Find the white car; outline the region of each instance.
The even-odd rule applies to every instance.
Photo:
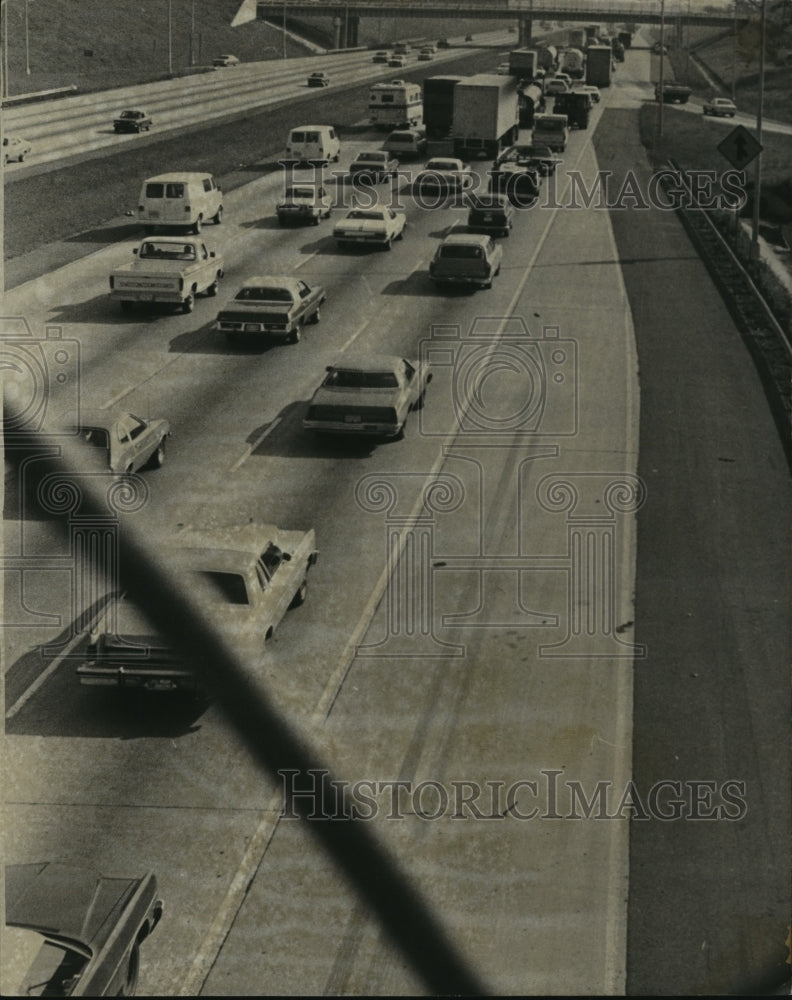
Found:
[[[427,188],[433,188],[443,190],[462,190],[471,186],[473,182],[471,166],[458,158],[434,157],[427,161],[424,169],[417,174],[414,185],[420,190]]]
[[[4,158],[4,162],[7,163],[12,161],[23,162],[24,158],[32,149],[32,144],[27,140],[18,136],[5,136],[2,141]]]
[[[344,219],[338,222],[333,229],[333,236],[339,245],[360,244],[378,245],[387,250],[391,249],[393,241],[402,238],[406,222],[406,215],[385,206],[375,206],[370,208],[355,208],[349,211]]]
[[[213,59],[213,66],[217,68],[238,65],[240,61],[239,58],[234,55],[228,54],[223,54]]]
[[[319,186],[308,183],[296,183],[287,187],[282,198],[278,202],[276,208],[278,219],[281,224],[292,221],[299,222],[308,221],[317,226],[320,220],[330,216],[332,207],[332,198],[323,186]]]
[[[593,85],[582,85],[575,85],[572,92],[578,93],[580,92],[589,94],[590,98],[593,103],[600,103],[601,95],[599,88]]]
[[[336,364],[327,366],[327,374],[315,392],[303,422],[303,428],[317,433],[344,434],[390,438],[402,438],[409,412],[422,409],[427,385],[433,379],[426,362],[394,356],[352,358],[342,357]]]
[[[502,62],[497,66],[496,71],[496,75],[510,75],[510,64],[507,62]]]
[[[569,92],[571,88],[565,80],[555,77],[545,82],[544,92],[549,95]]]
[[[705,102],[703,106],[703,111],[704,115],[734,117],[737,110],[736,105],[731,100],[724,98],[714,98],[709,101]]]

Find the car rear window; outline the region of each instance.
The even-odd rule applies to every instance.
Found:
[[[273,301],[290,303],[294,300],[292,294],[288,289],[267,287],[247,287],[241,289],[236,296],[236,300],[249,301]]]
[[[449,245],[440,247],[440,254],[443,258],[452,259],[479,259],[483,257],[483,251],[481,247],[472,245]]]
[[[164,198],[169,198],[180,199],[184,198],[185,184],[178,182],[172,182],[165,184],[158,182],[146,184],[146,197],[155,199]]]

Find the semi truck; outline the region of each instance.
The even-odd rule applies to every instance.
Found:
[[[577,48],[570,48],[562,51],[560,59],[560,69],[574,79],[582,79],[585,71],[585,58],[583,52]]]
[[[586,83],[601,88],[610,86],[613,54],[610,46],[591,45],[587,50],[586,67]]]
[[[569,47],[577,48],[581,49],[585,47],[586,41],[586,32],[584,28],[571,28],[568,33],[568,43]]]
[[[491,74],[477,74],[463,79],[454,87],[452,135],[454,142],[454,156],[463,159],[480,158],[495,159],[503,147],[514,144],[518,137],[519,127],[518,83],[513,77]]]
[[[540,69],[544,70],[546,73],[553,72],[558,68],[558,49],[554,46],[542,46],[537,48],[537,59]]]
[[[618,32],[618,39],[626,50],[631,47],[632,33],[628,31]]]
[[[523,80],[533,81],[537,75],[538,63],[538,54],[536,50],[532,49],[518,49],[510,52],[509,57],[509,74]]]
[[[427,154],[429,156],[453,156],[453,141],[451,135],[454,107],[454,92],[457,84],[466,78],[460,76],[432,76],[423,81],[423,113],[427,144]]]

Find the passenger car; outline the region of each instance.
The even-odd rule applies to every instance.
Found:
[[[558,165],[562,160],[548,145],[531,143],[533,144],[515,145],[504,150],[495,162],[493,169],[496,170],[505,165],[515,165],[512,169],[519,168],[536,171],[540,174],[546,176],[555,172]]]
[[[251,278],[245,281],[233,300],[218,315],[214,328],[224,333],[229,340],[244,337],[270,336],[296,343],[300,340],[302,328],[307,323],[318,323],[320,318],[320,308],[326,297],[323,285],[310,286],[304,281],[289,276],[267,275]]]
[[[373,63],[383,64],[387,64],[391,57],[391,52],[383,50],[381,51],[377,51],[372,58]]]
[[[450,43],[447,38],[439,38],[436,44],[438,49],[448,49],[451,47]]]
[[[386,206],[374,206],[370,208],[359,208],[351,209],[344,218],[334,225],[333,236],[339,245],[352,244],[374,244],[389,250],[394,240],[402,238],[406,222],[406,215],[402,212],[398,212]]]
[[[528,207],[533,204],[539,193],[539,169],[520,151],[526,147],[515,146],[510,148],[496,160],[490,172],[489,188],[493,192],[505,195],[512,204],[522,207]]]
[[[510,75],[510,64],[507,62],[503,62],[497,65],[496,71],[496,75]]]
[[[668,82],[663,84],[662,93],[662,103],[687,103],[689,98],[692,93],[692,89],[684,85],[673,82]],[[655,86],[655,99],[660,101],[661,92],[659,81]]]
[[[450,233],[440,244],[429,266],[429,274],[436,285],[453,284],[473,285],[485,288],[491,287],[493,279],[500,271],[502,256],[502,247],[494,242],[491,236],[466,233]]]
[[[419,50],[418,59],[420,61],[428,61],[433,59],[434,53],[435,50],[431,47],[423,47]]]
[[[210,529],[185,528],[165,550],[167,561],[196,602],[199,609],[253,671],[258,672],[265,644],[289,608],[300,606],[306,599],[308,571],[318,558],[314,530],[284,530],[272,524],[253,521]],[[88,686],[109,686],[161,692],[184,691],[203,697],[207,684],[189,663],[161,638],[143,613],[127,598],[112,601],[91,632],[84,662],[76,670],[81,684]]]
[[[234,55],[228,54],[223,54],[213,59],[213,66],[217,68],[239,65],[240,61],[239,58]]]
[[[311,184],[295,184],[286,188],[283,196],[277,204],[276,210],[279,221],[282,225],[289,221],[301,221],[310,220],[314,225],[318,225],[319,221],[330,216],[332,207],[332,199],[324,187]]]
[[[393,54],[390,58],[388,64],[391,67],[399,67],[397,68],[405,67],[408,63],[408,59],[406,55],[402,54]]]
[[[589,94],[592,103],[599,103],[601,99],[601,94],[598,86],[587,84],[574,85],[573,92],[581,92]]]
[[[330,79],[327,73],[321,71],[317,71],[310,74],[307,79],[307,87],[322,87],[330,85]]]
[[[569,92],[570,88],[569,84],[564,80],[554,77],[544,83],[544,92],[549,95]]]
[[[303,423],[305,429],[320,433],[366,435],[394,438],[402,437],[409,412],[423,406],[426,388],[432,377],[427,363],[394,356],[377,357],[341,358],[337,363],[327,366],[327,374],[313,396]]]
[[[139,109],[128,109],[121,112],[113,121],[113,128],[116,133],[129,132],[137,133],[150,130],[152,124],[152,120],[144,110]]]
[[[704,115],[721,116],[734,117],[737,110],[736,105],[730,99],[716,97],[704,103],[703,108]]]
[[[223,259],[209,249],[199,237],[148,237],[133,251],[135,261],[115,267],[109,278],[111,298],[120,302],[122,309],[128,310],[137,303],[166,303],[180,306],[185,313],[192,312],[197,294],[204,292],[209,296],[216,296],[223,273]]]
[[[471,195],[468,204],[467,228],[469,232],[482,232],[507,237],[513,225],[515,211],[511,202],[507,196],[502,194]]]
[[[23,162],[24,158],[32,149],[32,144],[27,140],[18,136],[11,136],[5,135],[2,141],[4,160],[7,163],[12,161]]]
[[[96,449],[102,465],[115,474],[130,474],[147,467],[160,468],[165,462],[165,443],[171,432],[169,423],[166,419],[145,420],[129,412],[98,410],[83,410],[80,415],[78,428],[82,442]]]
[[[5,866],[5,926],[3,932],[3,961],[0,970],[0,991],[3,996],[133,996],[138,980],[141,945],[158,924],[163,912],[163,901],[158,898],[156,876],[151,872],[133,876],[103,875],[95,869],[49,861]]]
[[[395,174],[400,162],[385,150],[361,151],[350,164],[349,173],[352,180],[361,177],[368,177],[378,182],[386,180]]]
[[[387,152],[398,154],[400,158],[411,157],[418,158],[424,154],[427,148],[427,142],[425,131],[419,128],[399,129],[392,131],[381,146]]]
[[[425,188],[434,188],[444,190],[462,190],[471,186],[473,182],[471,166],[457,158],[435,157],[430,159],[416,177],[415,185],[419,191]]]

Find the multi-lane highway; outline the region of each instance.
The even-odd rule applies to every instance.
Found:
[[[632,52],[584,131],[573,131],[558,179],[545,182],[537,206],[519,212],[492,289],[470,292],[436,290],[427,265],[441,237],[465,225],[466,209],[451,197],[430,206],[415,200],[406,174],[379,188],[379,198],[407,212],[407,234],[390,252],[338,249],[328,228],[354,197],[345,170],[358,151],[379,143],[375,133],[350,137],[324,179],[336,198],[333,217],[316,228],[281,228],[273,211],[284,180],[272,172],[228,193],[223,224],[203,230],[207,245],[223,254],[226,272],[217,298],[198,298],[192,314],[124,313],[108,297],[108,273],[129,258],[133,242],[111,244],[8,291],[4,313],[24,318],[34,333],[57,327],[78,378],[80,406],[125,409],[171,421],[165,467],[144,474],[149,499],[120,522],[158,547],[184,528],[268,520],[287,528],[315,528],[320,555],[304,606],[290,611],[254,665],[272,699],[339,775],[365,793],[368,822],[438,913],[453,940],[492,991],[511,993],[621,993],[628,982],[629,823],[650,788],[631,786],[634,754],[652,723],[633,714],[635,664],[658,665],[634,631],[638,516],[663,490],[639,465],[639,426],[662,422],[656,411],[640,414],[640,399],[653,377],[640,372],[633,317],[641,314],[641,283],[624,284],[625,257],[608,213],[571,195],[593,185],[604,156],[593,148],[604,115],[632,113],[650,93],[648,53]],[[42,656],[42,646],[70,637],[77,570],[67,543],[6,480],[4,827],[6,862],[56,858],[118,872],[154,869],[166,904],[164,919],[144,948],[139,990],[146,995],[415,992],[421,986],[296,820],[282,816],[283,782],[257,770],[215,706],[79,687],[72,656]],[[331,360],[361,352],[430,357],[435,371],[423,410],[413,413],[403,440],[388,443],[318,441],[301,428],[308,400]],[[329,290],[320,320],[295,345],[232,346],[212,328],[215,314],[246,277],[264,272],[295,275]],[[645,889],[639,905],[673,918]],[[690,989],[709,982],[697,965],[684,979]],[[769,661],[784,643],[770,639],[757,658]],[[771,463],[774,495],[783,491],[784,473]],[[77,633],[66,649],[78,658],[86,640]],[[775,637],[780,623],[767,611],[762,621]],[[764,833],[775,844],[783,814]],[[742,775],[701,773],[719,782]],[[659,225],[678,226],[667,212]]]

